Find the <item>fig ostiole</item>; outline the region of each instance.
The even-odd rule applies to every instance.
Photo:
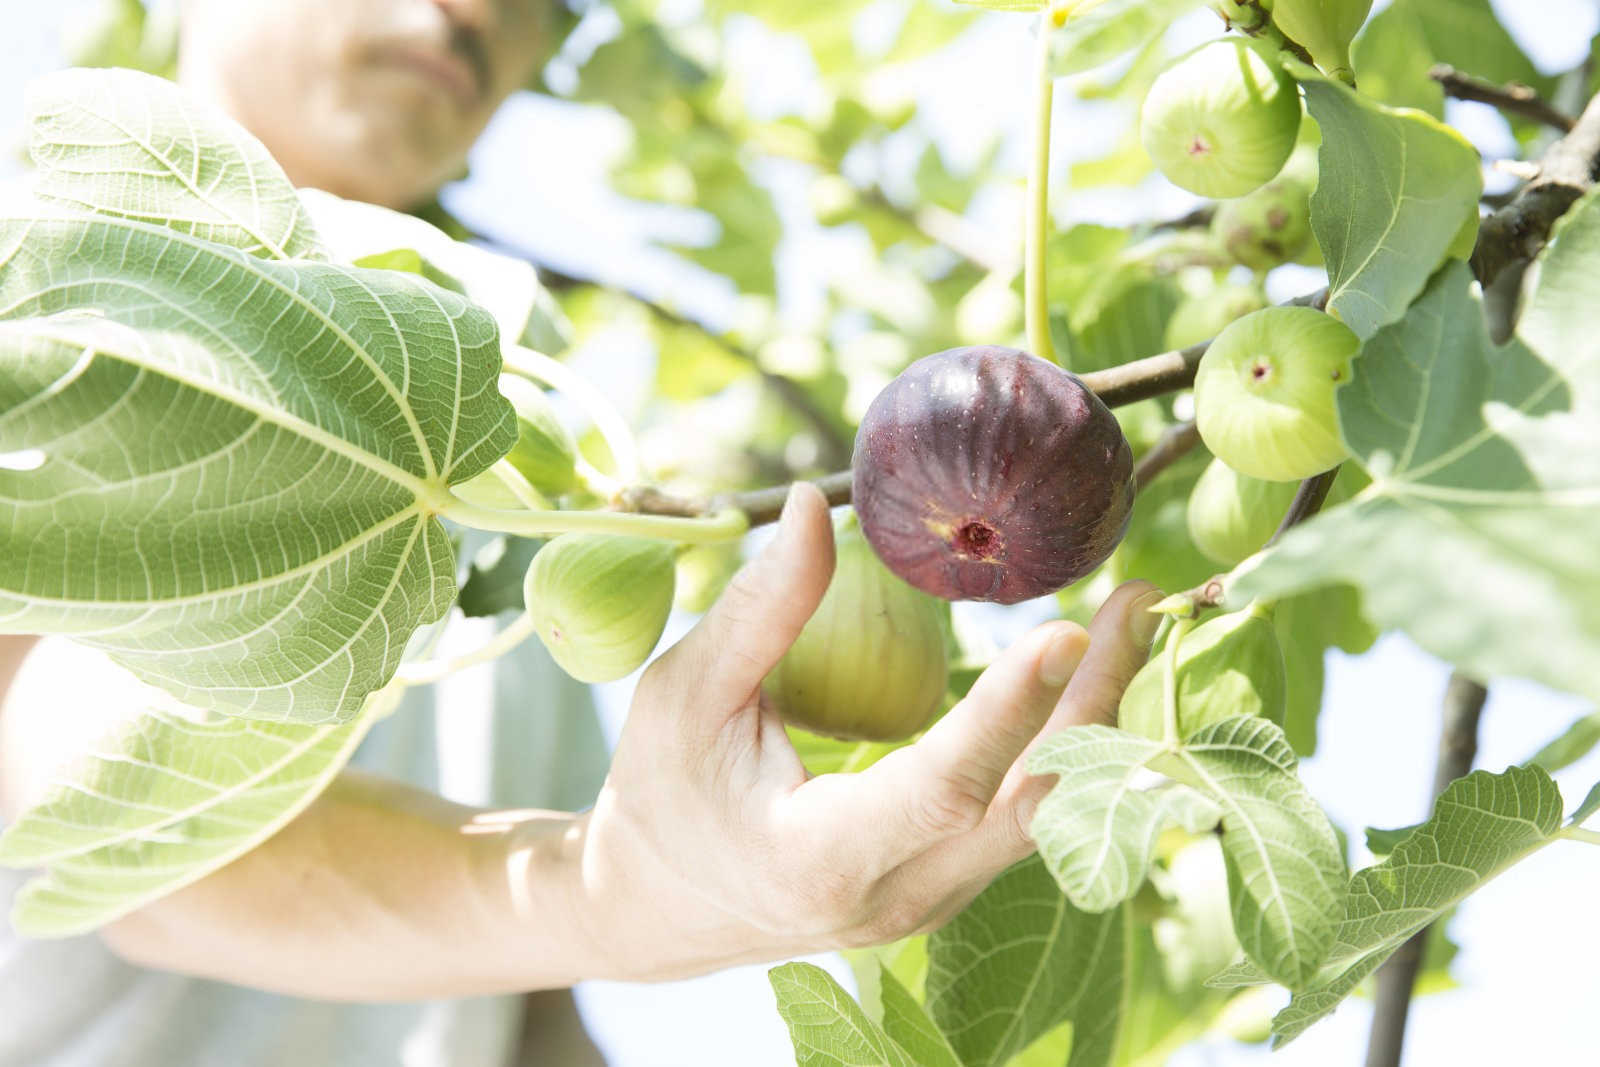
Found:
[[[518,437],[506,458],[534,488],[547,495],[557,496],[579,487],[581,480],[577,472],[577,446],[571,432],[561,420],[547,396],[535,384],[517,375],[505,374],[499,378],[499,390],[512,404],[518,418]]]
[[[938,711],[947,685],[947,654],[943,620],[944,604],[898,579],[879,561],[852,519],[847,519],[835,529],[836,568],[825,596],[793,645],[763,683],[763,695],[788,723],[822,735],[846,739],[890,741],[905,739],[922,729]]]
[[[1198,195],[1215,198],[1240,197],[1258,188],[1278,174],[1294,148],[1302,116],[1297,85],[1261,47],[1236,36],[1205,43],[1174,62],[1156,78],[1146,96],[1140,112],[1140,139],[1157,168],[1173,183]]]
[[[616,680],[642,666],[660,639],[673,604],[677,546],[669,542],[624,536],[569,533],[555,537],[537,552],[524,580],[524,602],[539,638],[559,666],[576,680],[592,683]]]
[[[1199,364],[1194,385],[1196,421],[1200,436],[1212,454],[1242,474],[1270,481],[1301,480],[1333,467],[1349,456],[1338,426],[1336,391],[1352,379],[1354,358],[1361,344],[1352,330],[1325,313],[1303,307],[1274,307],[1255,312],[1231,324],[1213,341]]]
[[[1287,687],[1285,662],[1269,607],[1257,603],[1248,608],[1211,618],[1181,636],[1176,662],[1176,711],[1179,740],[1186,738],[1212,723],[1237,716],[1258,715],[1281,725],[1285,714]],[[1165,737],[1165,674],[1168,656],[1164,645],[1138,673],[1125,691],[1119,710],[1119,726],[1131,732],[1157,740]],[[1168,640],[1181,635],[1175,630]]]
[[[1088,574],[1108,557],[1127,530],[1133,498],[1132,451],[1113,413],[1075,376],[1051,363],[1013,348],[982,346],[947,350],[916,361],[881,391],[868,407],[857,432],[853,464],[853,500],[864,536],[891,571],[920,590],[948,600],[985,600],[1008,604],[1049,594]]]

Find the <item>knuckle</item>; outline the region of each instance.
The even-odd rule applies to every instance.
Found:
[[[989,807],[989,792],[979,780],[955,770],[934,782],[913,809],[918,829],[933,837],[948,837],[968,832],[976,828],[984,819]]]

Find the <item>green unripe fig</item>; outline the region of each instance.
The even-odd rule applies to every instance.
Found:
[[[559,666],[575,679],[593,684],[621,678],[643,665],[659,640],[673,604],[676,546],[668,542],[622,536],[568,533],[554,538],[537,552],[524,580],[524,601],[539,637]]]
[[[1371,9],[1372,0],[1277,0],[1272,11],[1272,21],[1286,37],[1304,47],[1318,67],[1331,76],[1349,82],[1354,77],[1348,49]]]
[[[1325,313],[1303,307],[1274,307],[1255,312],[1229,325],[1213,342],[1199,364],[1193,390],[1199,435],[1213,454],[1238,472],[1264,480],[1282,481],[1303,479],[1335,466],[1349,456],[1339,431],[1334,392],[1351,379],[1359,341],[1352,330]]]
[[[1246,196],[1220,202],[1212,222],[1212,233],[1234,261],[1254,271],[1265,271],[1299,257],[1311,238],[1309,202],[1311,190],[1307,185],[1286,175],[1281,175]]]
[[[1180,738],[1186,738],[1212,723],[1237,716],[1257,715],[1282,725],[1286,706],[1286,670],[1282,650],[1268,609],[1256,606],[1210,618],[1184,636],[1177,652],[1177,721]],[[1158,740],[1164,736],[1164,686],[1166,652],[1159,650],[1135,676],[1124,695],[1119,712],[1119,725],[1130,732]]]
[[[540,492],[550,495],[559,495],[577,488],[581,482],[576,472],[577,447],[573,435],[561,420],[545,393],[526,378],[507,374],[500,377],[499,386],[502,393],[512,404],[518,416],[518,438],[506,458]]]
[[[1201,196],[1216,198],[1240,197],[1260,187],[1279,172],[1293,150],[1302,114],[1296,83],[1256,46],[1246,40],[1229,37],[1203,44],[1177,61],[1156,78],[1144,100],[1140,120],[1141,140],[1155,164],[1172,183]]]
[[[1259,286],[1251,284],[1225,283],[1205,293],[1188,296],[1177,306],[1168,321],[1163,342],[1168,349],[1180,349],[1214,338],[1230,323],[1243,316],[1268,306],[1265,295]]]
[[[1298,488],[1298,482],[1267,481],[1242,475],[1221,461],[1214,459],[1201,475],[1190,494],[1187,506],[1187,524],[1191,538],[1203,554],[1222,566],[1231,567],[1258,551],[1276,531]]]
[[[1271,20],[1273,0],[1217,0],[1211,6],[1229,28],[1236,29],[1244,33],[1254,35],[1265,29]]]
[[[1297,482],[1263,480],[1242,475],[1220,460],[1213,460],[1202,473],[1190,494],[1187,506],[1187,525],[1191,538],[1203,554],[1220,565],[1231,568],[1263,547],[1276,531],[1298,488]],[[1354,491],[1354,468],[1345,466],[1329,492],[1325,507],[1331,507],[1350,498]]]
[[[852,516],[835,527],[836,569],[824,598],[792,647],[763,683],[764,694],[787,722],[817,733],[838,738],[884,741],[905,739],[924,727],[938,710],[945,690],[948,670],[941,601],[906,584],[880,563]]]

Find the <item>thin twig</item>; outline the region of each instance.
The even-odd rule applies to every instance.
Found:
[[[1439,83],[1446,95],[1458,99],[1488,104],[1504,112],[1515,114],[1552,127],[1565,133],[1571,131],[1576,121],[1549,103],[1529,86],[1513,82],[1502,86],[1460,71],[1449,65],[1441,63],[1428,70],[1429,77]]]
[[[762,367],[756,354],[708,325],[698,321],[636,290],[615,286],[599,279],[576,276],[541,263],[528,252],[497,238],[474,233],[474,240],[502,254],[525,261],[534,266],[546,286],[557,290],[589,285],[614,288],[638,303],[664,324],[693,330],[705,336],[729,356],[752,367],[768,388],[812,429],[819,442],[818,463],[824,467],[840,466],[848,459],[852,445],[842,429],[813,399],[797,381]]]
[[[1167,428],[1136,464],[1133,475],[1136,491],[1141,491],[1161,473],[1193,449],[1201,441],[1195,421],[1190,420]]]
[[[1339,466],[1302,481],[1278,528],[1268,542],[1268,546],[1275,544],[1294,526],[1317,514],[1324,505],[1339,472]]]
[[[1531,261],[1544,246],[1552,226],[1582,194],[1594,185],[1600,155],[1600,95],[1592,98],[1570,132],[1552,144],[1540,161],[1540,174],[1522,188],[1513,200],[1483,221],[1471,259],[1473,270],[1486,289],[1502,271],[1514,265]]]
[[[1432,926],[1423,928],[1406,941],[1377,971],[1374,1007],[1365,1067],[1399,1067],[1411,997]],[[1456,671],[1450,676],[1443,703],[1443,721],[1433,783],[1433,798],[1437,798],[1451,782],[1469,773],[1476,756],[1479,720],[1487,697],[1486,687]]]

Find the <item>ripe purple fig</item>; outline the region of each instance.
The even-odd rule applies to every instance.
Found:
[[[889,569],[915,587],[938,597],[1014,603],[1048,594],[1088,574],[1108,557],[1127,530],[1133,498],[1132,452],[1113,414],[1077,377],[1051,363],[1015,349],[981,345],[943,351],[914,362],[872,401],[858,429],[854,454],[853,500],[864,536]]]

